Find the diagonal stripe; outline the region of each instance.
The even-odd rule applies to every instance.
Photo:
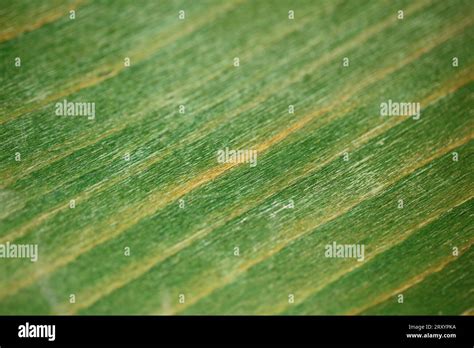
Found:
[[[270,86],[265,92],[262,92],[253,100],[236,109],[229,117],[235,116],[251,109],[259,105],[278,91],[287,87],[294,83],[300,81],[308,74],[331,62],[346,51],[354,48],[365,42],[372,37],[395,23],[394,15],[374,25],[351,40],[332,51],[328,52],[315,61],[308,64],[300,69],[300,73],[296,74],[291,78],[279,84],[275,87]],[[126,128],[131,124],[123,125],[104,131],[101,136],[90,141],[82,141],[80,148],[73,149],[67,152],[63,152],[59,155],[48,161],[40,161],[29,169],[23,172],[23,175],[32,171],[32,169],[40,168],[67,156],[76,151],[96,143],[101,140]],[[206,136],[208,132],[214,129],[217,125],[221,123],[221,119],[217,118],[209,122],[199,130],[194,131],[194,134],[198,134],[197,140]],[[421,9],[430,2],[419,2],[415,3],[405,11],[409,12],[415,12]],[[141,118],[133,117],[137,123],[141,121]],[[139,113],[144,116],[147,113]],[[5,183],[11,184],[11,180]],[[467,21],[468,26],[471,21]],[[62,144],[57,146],[62,148]],[[465,21],[462,28],[466,25]]]
[[[79,91],[96,85],[114,77],[126,69],[122,61],[115,64],[102,66],[90,73],[74,82],[68,87],[63,88],[60,92],[47,96],[42,100],[10,114],[2,119],[0,119],[0,125],[7,122],[41,108],[57,100],[78,92]],[[193,32],[216,19],[219,16],[229,11],[242,2],[247,0],[234,0],[225,2],[223,5],[207,12],[205,16],[200,16],[196,21],[190,22],[182,30],[162,35],[164,39],[149,43],[141,48],[137,51],[130,54],[134,57],[134,61],[139,62],[148,59],[160,49]]]
[[[405,291],[423,281],[429,276],[433,274],[441,271],[447,266],[457,259],[455,257],[448,257],[436,265],[427,269],[423,272],[413,277],[407,281],[407,283],[388,293],[378,296],[375,300],[370,303],[346,313],[346,315],[359,315],[363,312],[384,302],[396,295]],[[468,244],[459,249],[459,257],[466,251],[474,244],[474,240],[470,240]]]
[[[353,86],[346,88],[336,100],[338,100],[337,104],[345,102],[358,93],[358,92],[399,69],[417,59],[448,39],[453,35],[461,31],[467,26],[472,25],[469,19],[451,28],[409,56],[399,62],[395,65],[381,70],[376,74],[370,76],[354,87]],[[336,103],[313,113],[308,114],[288,128],[277,134],[267,142],[257,147],[257,152],[263,152],[270,147],[286,138],[289,134],[293,133],[303,128],[316,117],[324,114],[335,107]],[[9,240],[13,240],[22,237],[30,230],[50,217],[67,208],[68,201],[66,201],[47,212],[32,220],[12,233],[0,238],[0,243]],[[77,200],[84,201],[93,195],[93,193],[102,191],[106,188],[112,186],[122,179],[120,177],[114,180],[107,180],[104,185],[97,185],[86,191],[81,195],[73,197]],[[168,152],[161,156],[153,158],[136,168],[138,171],[143,170],[164,158]],[[208,174],[210,179],[206,181],[213,180],[215,174],[219,175],[235,166],[237,164],[231,164],[226,166],[211,170],[214,174]],[[244,105],[244,110],[241,107],[235,114],[239,113],[258,104],[253,101],[249,104]],[[305,74],[299,75],[292,79],[292,83],[301,79],[306,73],[308,69],[302,69]],[[312,68],[319,67],[320,62],[325,62],[329,58],[324,58]],[[212,122],[205,127],[212,129],[216,126]],[[360,43],[358,38],[355,43],[351,43],[349,46]],[[337,56],[333,53],[329,53],[328,57]],[[102,137],[109,136],[112,130]],[[274,94],[274,91],[270,91],[268,95]],[[380,23],[374,27],[380,27]],[[423,101],[428,104],[429,100]],[[436,99],[435,95],[430,97]],[[186,141],[183,146],[187,145]],[[261,97],[257,99],[260,101]]]
[[[101,298],[124,286],[134,280],[138,278],[155,266],[189,246],[194,242],[206,236],[211,233],[217,228],[245,213],[262,202],[272,194],[274,193],[274,187],[261,194],[259,200],[253,201],[251,205],[233,212],[223,221],[216,226],[208,227],[199,231],[191,236],[176,244],[169,248],[165,254],[157,255],[146,260],[142,260],[140,264],[132,265],[118,274],[116,278],[100,287],[99,291],[95,290],[82,295],[81,298],[87,299],[74,307],[74,313],[82,308],[86,308],[96,302]],[[356,149],[373,138],[385,132],[395,125],[388,126],[384,125],[376,128],[377,131],[372,130],[364,134],[352,142],[352,146]],[[301,171],[305,174],[293,179],[284,187],[291,186],[303,177],[306,177],[335,160],[339,158],[339,154],[336,154],[325,161],[319,164],[315,167],[311,164]],[[428,102],[424,105],[426,106],[443,96],[438,93],[435,93],[424,99]],[[63,306],[55,308],[58,313],[62,313],[72,310],[68,307]],[[454,88],[458,88],[459,84],[448,91],[451,93]],[[396,124],[403,121],[397,120]]]
[[[139,112],[130,114],[132,118],[127,122],[121,122],[118,126],[108,127],[104,130],[100,132],[100,135],[90,140],[84,141],[80,141],[80,146],[64,151],[46,160],[37,158],[35,163],[24,169],[22,169],[20,175],[13,176],[14,170],[6,171],[1,175],[5,178],[0,185],[0,189],[8,186],[32,173],[67,157],[76,152],[89,146],[94,145],[101,141],[130,127],[141,124],[146,116],[158,107],[162,108],[171,105],[173,96],[179,94],[185,94],[221,77],[224,72],[229,68],[225,65],[202,78],[192,81],[172,90],[163,97],[152,101],[146,100],[138,106]],[[283,39],[291,33],[299,30],[314,18],[308,16],[299,21],[297,26],[293,26],[288,30],[280,30],[276,38],[272,39],[267,46],[259,46],[254,50],[246,50],[241,57],[244,60],[249,60],[254,56],[262,52],[273,44]],[[222,118],[218,117],[205,127],[195,130],[184,140],[180,144],[180,149],[193,141],[203,138],[202,131],[209,131],[215,128],[216,124],[220,123]],[[220,104],[232,95],[228,93],[215,100],[213,104],[204,106],[194,112],[197,114],[207,111]],[[300,50],[292,53],[304,55],[316,44],[320,42],[322,38],[319,36],[309,42]],[[231,118],[251,108],[250,107],[242,108],[242,106],[225,116]],[[265,76],[265,69],[253,76],[253,81],[257,81]],[[293,55],[288,55],[281,61],[280,66],[290,63]],[[49,151],[55,152],[65,146],[64,143],[52,147]],[[89,135],[89,132],[78,135],[76,139],[80,139],[84,136]],[[165,151],[167,155],[175,149],[171,148]],[[43,152],[37,156],[44,156]],[[150,162],[154,163],[153,158]],[[267,92],[267,96],[271,95]]]
[[[26,33],[39,29],[45,25],[56,21],[67,16],[69,10],[77,10],[77,7],[81,5],[86,1],[83,0],[76,0],[64,8],[54,9],[54,11],[51,11],[44,16],[39,18],[33,23],[28,23],[23,26],[18,28],[14,28],[10,30],[5,30],[0,33],[0,43],[2,43],[16,38]]]
[[[300,228],[301,232],[282,242],[277,245],[265,254],[240,266],[238,270],[224,277],[221,283],[210,287],[191,299],[187,300],[186,304],[181,304],[178,311],[181,312],[194,304],[218,290],[234,282],[240,275],[278,253],[292,243],[323,225],[328,223],[340,217],[368,199],[370,199],[382,193],[387,189],[399,181],[408,176],[415,171],[429,164],[435,159],[444,155],[449,152],[473,139],[474,135],[471,135],[459,141],[458,141],[447,148],[443,149],[425,160],[417,162],[415,166],[407,170],[401,175],[395,179],[380,186],[370,192],[355,203],[347,207],[343,208],[336,213],[314,226]],[[317,289],[319,290],[356,268],[361,266],[361,262],[352,267],[334,275],[335,279]],[[437,219],[440,215],[436,215],[419,225],[409,232],[414,231],[431,222]],[[314,293],[314,288],[307,295],[303,294],[298,296],[303,300]],[[473,198],[472,196],[457,204],[459,205]],[[372,257],[365,259],[369,260],[377,254],[372,254]]]
[[[78,250],[74,250],[64,257],[52,262],[46,267],[32,276],[19,282],[0,293],[0,298],[10,295],[15,292],[24,287],[30,285],[37,279],[75,260],[78,256],[116,236],[126,229],[132,226],[143,218],[152,214],[166,205],[203,184],[211,181],[228,170],[236,166],[236,164],[230,163],[216,168],[212,168],[200,176],[185,185],[173,189],[169,192],[161,193],[154,193],[136,207],[128,208],[125,213],[121,211],[120,216],[129,216],[132,218],[128,221],[121,220],[119,224],[114,225],[111,234],[103,235],[89,244],[79,246]],[[268,141],[258,146],[257,149],[263,151],[289,135],[288,130],[284,130],[276,135]],[[472,80],[472,75],[455,84],[448,89],[448,93]],[[308,120],[304,123],[298,122],[296,127],[292,127],[293,132],[300,129],[309,122],[310,118],[304,117]],[[106,229],[111,227],[113,221],[108,221],[102,226],[93,226],[97,229]],[[437,95],[443,95],[442,90],[425,99],[425,104],[429,100],[435,100]],[[190,237],[179,244],[186,245]],[[384,71],[392,71],[392,69],[384,69]],[[369,79],[373,80],[375,78],[371,77]],[[316,112],[318,116],[320,111]]]
[[[378,256],[402,243],[419,230],[437,220],[441,217],[448,211],[462,205],[472,199],[473,196],[463,199],[450,208],[429,217],[414,227],[403,232],[403,238],[395,240],[395,242],[383,248],[379,249],[380,251],[372,254],[365,258],[366,262],[374,259]],[[313,288],[301,294],[301,296],[296,304],[300,304],[310,297],[315,295],[330,285],[336,282],[359,267],[363,267],[366,263],[358,263],[348,268],[342,270],[334,274],[334,276],[327,280],[327,281],[316,288]],[[288,305],[281,305],[278,310],[276,308],[274,313],[281,313],[287,309]]]

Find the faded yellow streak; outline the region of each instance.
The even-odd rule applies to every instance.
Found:
[[[341,49],[337,48],[337,53],[329,52],[318,60],[309,64],[301,70],[301,73],[276,88],[269,88],[266,93],[262,93],[254,100],[243,105],[232,112],[234,116],[242,113],[253,108],[275,93],[277,89],[284,88],[300,80],[309,72],[313,71],[341,53]],[[54,208],[26,224],[10,234],[0,238],[0,242],[15,239],[24,235],[32,228],[63,209],[66,209],[68,202],[64,202]],[[417,58],[423,53],[427,52],[429,47],[435,47],[436,42],[443,42],[439,39],[432,42],[431,46],[427,46],[417,51],[412,55],[393,67],[383,70],[381,74],[375,75],[370,81],[374,81],[385,75],[390,73],[398,69],[405,64]],[[121,125],[103,132],[99,138],[95,138],[92,142],[82,144],[81,148],[88,146],[126,128],[130,124],[121,124]],[[197,138],[204,138],[206,131],[213,129],[220,120],[216,120],[210,122],[199,130],[196,134],[203,134]],[[153,158],[147,161],[144,166],[139,167],[140,170],[146,169],[166,156],[166,154],[171,153],[173,149],[169,149],[166,153],[157,158]],[[67,156],[78,150],[72,148],[70,151],[64,152],[52,160],[41,162],[41,167],[46,166],[59,159]],[[363,31],[355,40],[349,42],[346,46],[351,47],[358,45],[369,38]],[[378,32],[375,28],[385,28],[387,24],[394,21],[392,17],[375,25],[368,31],[374,34]],[[295,130],[300,129],[315,116],[310,114],[298,123],[294,125]],[[359,89],[351,87],[344,94],[341,98],[341,102],[348,100],[350,96],[356,93]],[[91,191],[75,198],[78,200],[83,200],[91,195],[92,192],[102,191],[97,185]],[[110,180],[110,185],[106,184],[102,188],[107,188],[119,181],[120,179]],[[274,137],[273,141],[278,141],[278,137],[283,137],[283,132]],[[141,116],[147,113],[148,109],[140,112]],[[6,181],[4,186],[8,186],[11,182]],[[23,176],[32,170],[27,171],[23,171]],[[321,114],[327,111],[325,110],[320,110]],[[414,9],[418,9],[420,2]],[[29,167],[34,169],[38,166]],[[443,40],[447,35],[443,35]],[[184,143],[188,144],[190,140]]]
[[[83,89],[91,87],[116,76],[125,69],[122,61],[115,64],[102,66],[92,72],[70,84],[70,86],[62,89],[58,93],[49,95],[42,100],[31,105],[23,109],[10,113],[8,117],[0,118],[0,125],[11,120],[40,108],[56,100],[60,99],[77,92]],[[147,43],[147,45],[142,47],[137,51],[130,54],[134,59],[135,62],[140,62],[150,57],[160,49],[165,46],[191,33],[202,26],[213,21],[216,17],[230,10],[240,3],[247,0],[224,1],[224,5],[208,11],[205,16],[200,16],[194,21],[186,21],[184,25],[184,29],[179,31],[174,31],[161,35],[162,39]]]
[[[347,101],[353,96],[363,89],[404,66],[417,59],[448,39],[472,23],[468,19],[447,30],[429,43],[413,53],[393,66],[382,69],[376,74],[370,76],[357,85],[346,88],[337,99],[339,104]],[[287,137],[288,135],[301,129],[318,116],[326,113],[335,107],[336,103],[313,113],[308,114],[286,129],[274,136],[267,142],[262,144],[255,149],[261,153],[274,144]],[[32,228],[63,209],[67,209],[68,202],[64,202],[47,212],[32,220],[10,234],[0,238],[0,243],[8,240],[12,240],[20,237],[26,234]],[[102,187],[99,185],[74,198],[82,201],[88,198],[95,192],[99,192],[122,180],[119,178],[107,181]],[[264,96],[260,95],[257,99],[248,103],[234,111],[232,115],[237,115],[257,105],[263,100],[275,93],[275,89],[270,89]],[[158,157],[154,157],[148,160],[134,170],[133,173],[143,170],[156,163],[173,150],[169,148],[165,153]],[[316,69],[328,59],[341,54],[332,52],[328,54],[319,60],[310,64],[310,70]],[[307,68],[284,85],[287,86],[301,79],[308,72]],[[367,37],[364,32],[359,35],[354,42],[349,43],[347,46],[351,47],[359,44],[362,36],[366,41]],[[119,129],[123,129],[127,126],[123,125],[115,129],[111,129],[101,135],[100,139],[105,138]],[[386,22],[390,23],[394,20],[391,18],[373,26],[378,28],[387,26]],[[209,123],[205,128],[208,130],[213,129],[217,121]],[[224,166],[216,168],[219,170],[223,169],[227,170],[234,166],[228,168]],[[373,33],[376,32],[372,27],[369,32]],[[201,134],[205,129],[200,129]],[[329,117],[328,121],[334,119]],[[279,88],[283,88],[280,84]]]
[[[81,309],[89,307],[100,299],[136,279],[148,271],[157,264],[165,260],[190,245],[195,241],[205,237],[217,228],[246,212],[263,201],[274,192],[275,187],[273,186],[260,195],[259,200],[254,200],[250,206],[232,212],[222,221],[217,226],[207,227],[197,232],[178,243],[167,249],[165,253],[153,256],[145,260],[141,259],[139,264],[132,264],[120,272],[112,279],[108,278],[107,283],[100,286],[99,291],[96,288],[91,291],[85,292],[80,297],[86,299],[72,308],[69,306],[60,306],[55,308],[53,312],[60,313],[75,313]],[[384,124],[367,132],[352,142],[352,146],[354,149],[358,147],[403,121],[403,119],[394,119],[394,123]],[[317,166],[309,163],[301,172],[305,174],[285,181],[288,186],[300,179],[302,176],[306,176],[327,165],[338,158],[340,154],[336,154],[323,162],[319,162]],[[425,98],[422,103],[424,107],[428,106],[444,95],[451,93],[466,83],[466,79],[461,82],[457,81],[444,90],[444,94],[438,91]],[[269,140],[272,144],[276,140]],[[281,139],[277,134],[276,138]]]
[[[391,25],[396,22],[395,16],[389,16],[388,18],[371,27],[367,30],[361,33],[351,40],[332,51],[328,52],[315,61],[308,64],[301,69],[299,74],[295,74],[292,78],[275,87],[270,86],[264,93],[260,93],[253,101],[247,103],[235,110],[232,114],[234,116],[249,110],[257,106],[271,96],[277,91],[301,80],[305,75],[314,71],[338,57],[344,52],[360,45],[376,34],[387,28]],[[82,142],[80,148],[94,144],[108,136],[124,129],[127,125],[122,125],[106,132],[104,135],[89,142]],[[73,149],[58,155],[47,161],[42,161],[38,164],[31,168],[43,167],[72,153],[78,149]],[[406,13],[410,13],[415,12],[421,9],[432,1],[418,1],[406,8]],[[200,135],[215,128],[215,126],[221,122],[219,118],[206,124],[203,128],[198,131]],[[102,72],[106,77],[108,72]],[[64,96],[60,96],[54,100],[59,99]],[[119,68],[123,68],[122,63]],[[0,124],[3,122],[0,119]],[[110,69],[108,66],[106,69]],[[65,94],[69,95],[70,93]]]
[[[406,284],[404,284],[396,289],[384,294],[380,295],[373,301],[371,303],[352,310],[346,313],[348,315],[358,315],[367,310],[380,304],[414,286],[419,283],[423,281],[430,275],[441,271],[448,265],[458,258],[453,256],[445,259],[438,264],[425,270],[425,271],[415,276],[408,280]],[[460,256],[468,249],[474,244],[474,239],[469,241],[467,245],[465,245],[460,249],[460,253],[458,257]]]
[[[10,234],[0,237],[0,243],[22,237],[30,230],[60,211],[68,209],[68,200],[60,204],[26,223]],[[100,192],[122,181],[123,177],[118,176],[111,179],[107,179],[100,182],[85,190],[81,194],[73,196],[76,201],[84,201],[88,199],[95,193]],[[176,149],[167,147],[159,156],[154,156],[138,163],[127,171],[127,177],[142,172],[169,155]],[[32,171],[49,165],[54,162],[71,154],[79,149],[76,148],[69,151],[66,151],[48,161],[41,161],[35,166],[31,166],[26,170],[22,171],[22,176],[15,178],[17,179],[25,176]],[[130,124],[123,123],[119,126],[108,130],[102,133],[91,142],[85,143],[81,143],[81,149],[101,140],[130,126]],[[280,34],[278,38],[273,40],[274,42],[303,26],[313,18],[309,17],[301,20],[298,26],[293,26],[291,29]],[[203,137],[204,135],[199,133],[200,129],[192,133],[199,136],[189,137],[180,143],[180,147],[184,147],[193,141]],[[141,110],[138,115],[144,115],[156,106],[145,102],[145,110]],[[193,85],[185,85],[189,89],[193,89],[205,82],[201,79]],[[217,71],[209,76],[207,80],[220,76],[221,71]],[[13,177],[6,181],[0,187],[9,185],[15,180]],[[249,58],[264,48],[259,46],[259,49],[244,57]],[[236,110],[232,115],[240,113],[240,110]],[[139,123],[143,117],[138,117],[138,122],[133,123]],[[177,93],[175,90],[169,94]],[[316,41],[321,41],[318,37]],[[198,110],[197,113],[203,110]],[[212,129],[214,127],[207,127]]]
[[[385,247],[378,249],[379,251],[369,255],[365,259],[366,262],[371,260],[386,251],[402,243],[407,239],[415,232],[440,218],[446,211],[441,211],[432,215],[414,227],[403,232],[403,238],[401,238],[397,234],[397,238],[392,238],[393,242],[386,243]],[[364,266],[365,263],[357,263],[352,266],[335,273],[334,276],[328,278],[326,282],[317,287],[314,287],[305,291],[298,295],[298,301],[294,304],[300,304],[310,297],[314,295],[353,271],[358,268]],[[281,313],[289,306],[285,304],[275,308],[274,314]],[[458,202],[453,206],[448,209],[452,209],[461,205],[473,198],[473,196]]]
[[[190,83],[185,84],[179,88],[171,91],[163,98],[153,101],[145,100],[138,108],[140,111],[134,115],[130,122],[121,122],[120,125],[113,128],[108,128],[93,139],[85,141],[77,141],[90,133],[82,133],[75,139],[80,146],[62,152],[47,159],[43,159],[25,169],[21,169],[21,174],[14,176],[12,170],[3,173],[2,176],[7,178],[0,184],[0,188],[4,188],[10,185],[19,179],[23,178],[31,173],[54,163],[70,155],[79,150],[95,144],[104,139],[125,129],[135,125],[140,124],[150,111],[153,111],[158,106],[162,108],[171,104],[170,100],[172,96],[185,94],[189,91],[195,90],[206,83],[222,76],[222,74],[228,67],[226,66]],[[223,119],[219,117],[207,123],[207,125],[195,130],[189,134],[187,138],[180,143],[180,149],[193,141],[201,139],[207,135],[205,132],[213,130]],[[299,29],[312,20],[311,16],[298,21],[298,26],[292,26],[287,30],[280,30],[276,37],[272,36],[274,39],[269,42],[269,46],[273,43],[279,41],[289,34]],[[249,60],[253,56],[265,50],[266,46],[257,46],[257,50],[246,51],[244,54],[240,55],[243,60]],[[245,107],[241,106],[225,116],[231,118],[251,108],[249,106]],[[300,53],[303,54],[315,44],[321,41],[321,37],[318,36],[304,47]],[[233,91],[221,96],[213,104],[218,105],[228,97]],[[54,146],[48,150],[53,152],[64,147],[64,144],[59,144]],[[254,75],[252,80],[257,81],[264,76],[264,72]],[[203,106],[194,112],[197,114],[204,112],[209,106]],[[285,57],[282,63],[288,63],[290,57]],[[171,153],[174,149],[169,149],[166,153]],[[254,106],[255,102],[250,105]]]
[[[354,203],[346,207],[340,207],[337,212],[316,224],[312,223],[311,219],[304,219],[300,222],[300,226],[294,229],[300,231],[284,241],[281,242],[264,254],[239,266],[237,270],[223,277],[223,281],[218,284],[214,284],[190,299],[187,299],[186,304],[180,304],[180,307],[176,309],[174,313],[179,313],[221,288],[233,282],[239,276],[248,270],[280,252],[284,248],[296,240],[325,224],[336,219],[345,214],[366,200],[374,197],[381,193],[386,189],[418,169],[430,163],[435,159],[464,144],[473,138],[474,136],[470,135],[454,143],[443,151],[439,151],[425,160],[416,162],[416,165],[410,168],[393,180],[382,185],[363,196]],[[362,265],[362,263],[357,263],[349,268],[335,274],[329,281],[315,289],[311,289],[298,295],[299,303],[331,283],[337,280],[341,277]],[[414,231],[437,219],[442,214],[438,214],[426,220],[410,231]],[[275,313],[283,310],[287,307],[287,303],[279,306]],[[459,203],[456,206],[461,204],[473,198],[473,195]],[[374,253],[365,259],[370,260],[379,253]],[[404,240],[399,238],[400,242]]]
[[[77,10],[77,8],[80,4],[84,3],[84,0],[77,0],[63,8],[56,8],[51,11],[44,16],[39,18],[33,23],[28,23],[21,27],[17,28],[8,29],[0,32],[0,43],[10,40],[19,36],[25,33],[33,31],[38,29],[45,25],[53,22],[63,17],[66,18],[68,15],[68,11],[73,10]]]
[[[78,256],[118,235],[123,231],[132,226],[142,219],[153,214],[160,209],[187,193],[206,183],[210,182],[225,172],[238,165],[234,163],[228,163],[215,168],[211,168],[198,177],[186,184],[176,188],[171,188],[170,191],[152,193],[147,199],[131,207],[127,207],[124,211],[119,212],[120,216],[127,216],[127,220],[121,219],[119,223],[114,223],[116,219],[115,217],[102,223],[95,225],[90,229],[83,230],[83,233],[89,233],[94,236],[94,231],[110,230],[113,223],[114,224],[110,234],[103,234],[88,244],[84,242],[73,250],[66,256],[53,261],[34,275],[18,282],[13,286],[4,289],[0,294],[0,298],[11,295],[20,289],[33,283],[39,278],[75,260]],[[320,110],[314,113],[311,117],[307,116],[290,127],[277,134],[269,140],[257,146],[257,151],[264,151],[274,144],[283,140],[290,134],[300,129],[310,121],[313,117],[321,114]],[[367,79],[374,82],[394,70],[393,68],[383,69],[384,74],[379,73]],[[418,50],[413,56],[413,60],[421,54]],[[360,85],[364,86],[368,85],[367,81],[363,81]],[[467,80],[467,82],[472,81],[472,72]],[[457,87],[461,82],[457,81],[456,85],[449,90]],[[354,88],[353,94],[359,88]],[[347,95],[344,100],[350,99]],[[405,65],[409,60],[404,60]],[[404,64],[396,64],[400,67]],[[462,83],[466,83],[465,78]],[[332,109],[330,107],[323,110]],[[460,26],[465,26],[465,23]]]

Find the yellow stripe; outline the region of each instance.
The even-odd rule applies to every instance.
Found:
[[[345,314],[348,315],[358,315],[367,310],[374,307],[403,292],[423,281],[430,275],[441,271],[447,266],[457,259],[453,256],[445,259],[441,262],[434,266],[427,269],[423,272],[415,276],[410,279],[406,283],[394,290],[390,291],[390,293],[383,294],[379,296],[373,301],[369,304],[359,307],[350,311]],[[459,257],[474,244],[474,239],[468,242],[468,244],[463,246],[459,251]]]
[[[78,256],[118,235],[123,231],[132,226],[145,217],[149,216],[170,203],[178,199],[185,194],[210,181],[237,165],[238,164],[230,163],[209,170],[185,185],[175,188],[165,189],[164,192],[153,192],[147,199],[132,207],[120,212],[120,216],[126,216],[129,220],[121,219],[118,224],[115,217],[101,224],[94,225],[94,228],[84,230],[83,233],[87,233],[91,235],[91,240],[96,234],[94,231],[112,230],[110,234],[104,234],[89,244],[83,245],[79,245],[78,250],[73,250],[66,256],[50,263],[34,276],[19,282],[14,287],[10,287],[2,292],[0,292],[0,298],[8,295],[20,288],[30,285],[38,278],[46,274],[75,260]],[[266,142],[256,147],[260,152],[264,151],[277,142],[282,140],[292,133],[285,129]],[[292,132],[300,129],[309,122],[310,117],[304,117],[303,122],[299,121],[291,127]],[[451,87],[450,91],[459,84],[463,84],[472,80],[472,72],[470,77]],[[394,69],[382,69],[387,73],[392,72]],[[369,80],[375,82],[374,77],[369,77]],[[386,74],[376,74],[377,78]],[[363,81],[361,85],[367,85],[367,81]],[[412,57],[417,57],[419,53],[415,53]],[[313,117],[320,114],[319,110]],[[431,96],[427,99],[432,99],[435,97]]]
[[[274,247],[265,254],[259,257],[245,263],[239,267],[237,271],[231,273],[223,277],[223,281],[218,284],[214,284],[190,299],[187,299],[186,304],[181,304],[176,310],[180,312],[208,296],[217,290],[222,288],[236,280],[239,276],[250,269],[278,253],[288,245],[321,226],[342,216],[366,200],[372,198],[381,193],[386,189],[418,169],[430,163],[435,159],[464,144],[474,137],[471,135],[459,141],[458,141],[442,151],[439,151],[434,155],[425,160],[417,162],[415,166],[407,170],[401,175],[394,180],[384,184],[373,190],[354,203],[347,207],[340,207],[337,212],[316,224],[311,224],[313,219],[304,220],[300,223],[301,227],[293,229],[302,231],[297,233]],[[323,285],[315,289],[314,288],[298,294],[299,302],[305,299],[346,274],[363,265],[362,263],[357,263],[348,269],[338,272],[327,282]],[[425,221],[409,232],[412,232],[437,219],[440,214]],[[288,305],[285,304],[275,308],[275,311],[281,311]],[[370,260],[379,253],[374,253],[365,259]],[[459,205],[474,197],[470,197],[461,201],[456,205]],[[404,240],[399,238],[400,242]]]
[[[42,100],[29,106],[11,113],[6,117],[0,120],[0,125],[6,122],[45,106],[52,102],[78,92],[83,89],[91,87],[116,76],[121,72],[126,69],[122,61],[115,64],[102,66],[91,73],[87,74],[85,78],[82,77],[73,83],[68,87],[63,88],[60,92],[47,96]],[[240,3],[247,0],[234,0],[233,2],[227,1],[221,6],[207,12],[205,16],[198,17],[196,21],[187,21],[183,30],[169,33],[165,33],[160,36],[163,40],[156,40],[148,43],[139,50],[130,54],[133,58],[135,62],[140,62],[150,57],[163,47],[189,34],[210,22],[214,20],[220,15],[230,10]]]
[[[392,73],[407,64],[415,60],[438,45],[450,38],[452,34],[460,31],[470,24],[469,19],[448,30],[427,45],[416,51],[411,55],[391,67],[381,70],[378,74],[371,76],[362,83],[355,87],[348,88],[338,100],[338,103],[345,102],[362,89],[375,82],[385,76]],[[260,145],[256,150],[261,153],[274,144],[285,138],[290,134],[301,129],[314,119],[315,117],[323,114],[334,107],[334,104],[323,109],[307,115],[302,119],[295,123],[289,128],[284,130],[276,135],[267,142]],[[24,225],[17,230],[10,234],[0,238],[0,243],[3,241],[16,239],[26,234],[29,230],[53,215],[62,210],[67,208],[67,201],[59,205],[35,219]],[[323,57],[302,70],[303,72],[299,74],[288,83],[284,84],[283,88],[299,80],[304,77],[309,70],[314,70],[341,53],[339,49]],[[255,100],[240,107],[232,115],[237,115],[258,105],[264,100],[275,93],[274,88]],[[139,167],[141,171],[164,158],[168,153],[172,152],[171,148],[158,158],[153,158],[147,161],[144,165]],[[369,37],[363,32],[346,47],[353,47],[363,43],[359,40],[367,40]],[[373,34],[377,32],[374,28],[385,28],[387,24],[393,22],[393,15],[390,18],[374,26],[368,31]],[[92,192],[102,191],[99,187],[95,186],[93,190],[82,195],[73,197],[78,201],[90,197]],[[199,130],[200,137],[204,137],[203,131],[214,129],[219,120],[213,122],[209,122],[204,128]],[[211,172],[217,169],[221,173],[235,166],[230,164],[230,166],[219,167],[211,170]],[[101,135],[102,139],[117,131],[117,129],[112,129]],[[119,180],[112,180],[109,185],[104,185],[104,189],[116,183]],[[212,181],[212,174],[209,174]],[[282,88],[280,84],[278,88]],[[125,127],[121,125],[121,129]],[[188,140],[184,143],[188,144]]]
[[[1,175],[4,179],[0,186],[1,189],[11,185],[17,180],[25,177],[33,172],[48,166],[72,154],[77,151],[92,145],[96,144],[100,141],[125,129],[135,125],[141,124],[150,111],[154,110],[158,107],[162,108],[172,104],[171,97],[178,95],[183,95],[213,80],[222,76],[222,72],[229,68],[224,66],[222,69],[213,71],[204,77],[185,84],[179,88],[171,91],[163,98],[143,101],[137,108],[140,112],[130,115],[130,122],[121,122],[118,126],[112,127],[108,127],[97,137],[93,139],[77,141],[85,136],[90,135],[90,132],[83,133],[77,136],[76,141],[81,146],[66,151],[62,151],[58,154],[48,159],[44,159],[44,153],[37,155],[37,158],[30,158],[30,162],[36,160],[36,163],[26,168],[15,168],[5,172]],[[215,118],[204,127],[197,129],[190,133],[184,141],[180,143],[180,149],[193,141],[198,140],[206,136],[206,132],[213,130],[222,121],[220,117]],[[298,22],[298,26],[293,26],[287,31],[280,31],[277,38],[270,41],[270,44],[276,42],[290,33],[298,30],[310,21],[312,17],[307,17]],[[252,104],[248,103],[225,115],[226,118],[231,118],[255,106],[254,101]],[[243,60],[249,60],[254,55],[265,50],[266,46],[258,46],[255,51],[247,51],[241,56]],[[316,37],[315,39],[307,43],[299,53],[304,55],[306,51],[311,49],[314,44],[321,41],[321,37]],[[213,105],[217,105],[228,98],[235,91],[231,91],[224,95],[219,96],[219,99],[215,101]],[[50,152],[56,152],[60,149],[64,148],[64,144],[58,144],[49,149]],[[253,75],[253,81],[257,81],[263,77],[264,72]],[[194,112],[197,114],[206,111],[210,106],[204,106]],[[284,58],[281,64],[288,63],[291,56]],[[20,171],[20,175],[14,175],[14,171]],[[171,153],[173,149],[167,149],[167,153]],[[267,92],[267,96],[272,95]]]
[[[62,18],[66,18],[68,15],[68,11],[73,10],[77,10],[77,7],[83,3],[84,3],[84,0],[77,0],[63,8],[56,8],[52,10],[43,17],[39,18],[33,23],[28,23],[21,27],[17,28],[8,29],[0,32],[0,43],[13,39],[25,33],[33,31],[38,29],[42,27],[47,24],[51,23]]]
[[[107,278],[107,283],[100,286],[99,292],[90,291],[81,295],[81,298],[87,299],[73,308],[64,306],[55,308],[56,313],[64,313],[73,310],[72,314],[83,308],[86,308],[93,304],[103,297],[120,288],[144,274],[157,264],[176,254],[193,243],[193,242],[202,238],[209,234],[218,227],[239,216],[252,208],[252,205],[245,208],[235,211],[228,215],[226,219],[217,226],[209,227],[201,230],[180,242],[174,245],[163,254],[156,255],[146,260],[141,259],[139,264],[134,264],[119,272],[113,280]],[[394,124],[386,125],[382,127],[376,127],[377,131],[372,130],[364,134],[352,142],[354,148],[358,147],[391,128],[395,125],[401,122],[400,119],[395,119]],[[314,164],[310,164],[306,167],[311,170],[303,170],[306,176],[325,166],[331,162],[340,158],[338,153],[327,160],[314,167]],[[274,192],[275,187],[273,186],[265,192],[261,194],[259,200],[251,202],[254,207],[263,201]],[[427,106],[441,96],[439,91],[424,99],[421,105]],[[459,82],[447,90],[447,94],[451,93],[460,86]],[[290,185],[302,177],[291,179]]]

